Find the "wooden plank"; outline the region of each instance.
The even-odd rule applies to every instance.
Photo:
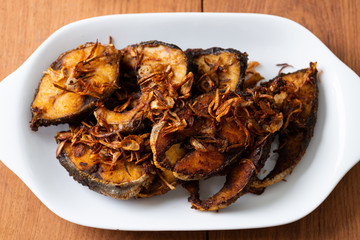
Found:
[[[0,59],[1,63],[0,70],[0,81],[21,65],[41,43],[55,31],[61,27],[69,23],[86,18],[104,15],[130,13],[161,12],[184,12],[201,11],[201,4],[200,0],[186,0],[182,1],[160,0],[139,0],[123,1],[111,0],[107,1],[97,0],[79,0],[75,1],[69,0],[32,0],[28,1],[14,0],[6,0],[2,2],[0,9],[0,29],[2,34],[0,38],[0,44],[4,50],[0,51]]]
[[[173,1],[169,0],[141,0],[123,1],[111,0],[107,1],[97,0],[31,0],[27,1],[17,0],[4,0],[0,8],[0,43],[2,47],[0,54],[0,80],[5,77],[19,67],[41,43],[56,30],[64,25],[80,19],[103,15],[126,13],[157,12],[188,12],[201,10],[201,4],[200,0]],[[206,232],[138,232],[116,231],[96,229],[77,225],[66,221],[57,216],[43,205],[17,176],[16,176],[0,162],[0,239],[176,239],[206,239]]]
[[[247,12],[273,14],[291,19],[303,25],[311,31],[333,51],[336,55],[359,75],[360,73],[360,46],[358,38],[360,37],[360,18],[359,14],[360,8],[360,2],[355,0],[346,0],[342,1],[332,0],[321,1],[305,0],[261,0],[243,1],[245,0],[234,1],[203,0],[204,12]],[[305,239],[360,239],[360,193],[359,186],[360,164],[357,164],[344,178],[327,199],[321,206],[308,216],[294,223],[279,227],[251,230],[229,231],[219,231],[209,232],[209,239]]]
[[[84,18],[108,14],[144,12],[193,11],[201,11],[201,2],[189,0],[184,1],[158,0],[115,1],[87,0],[72,1],[68,0],[42,0],[36,1],[4,0],[0,8],[0,29],[3,34],[0,37],[0,43],[3,49],[0,53],[0,79],[4,78],[22,64],[31,53],[54,31],[65,24]],[[73,224],[61,219],[47,209],[13,173],[0,162],[0,195],[0,239],[136,239],[206,239],[206,232],[147,232],[143,233],[94,229]],[[324,42],[335,54],[358,74],[360,74],[360,66],[359,62],[360,46],[357,38],[360,32],[359,19],[360,2],[355,0],[337,1],[333,0],[315,1],[260,0],[244,1],[231,0],[227,1],[203,0],[204,11],[255,12],[273,14],[286,17],[296,21],[308,28]],[[254,230],[209,232],[209,239],[360,239],[360,212],[359,204],[360,200],[359,179],[360,169],[359,164],[348,173],[325,202],[314,212],[298,222],[278,227]]]

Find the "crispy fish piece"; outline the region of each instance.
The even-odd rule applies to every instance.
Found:
[[[189,67],[189,61],[187,57],[184,53],[178,46],[158,41],[150,41],[146,42],[142,42],[132,46],[134,52],[137,60],[137,70],[136,68],[138,83],[142,92],[156,90],[163,95],[168,95],[173,98],[181,96],[185,97],[188,93],[187,90],[189,84],[192,85],[192,75],[191,70]]]
[[[125,199],[137,196],[142,188],[148,187],[153,180],[156,173],[154,168],[150,162],[152,155],[149,143],[149,133],[136,134],[121,134],[118,132],[113,132],[106,128],[88,121],[89,122],[82,122],[78,127],[71,126],[70,131],[58,133],[55,139],[59,143],[56,155],[60,162],[69,173],[77,181],[95,191],[114,198]]]
[[[278,108],[284,113],[285,123],[280,132],[279,137],[279,147],[278,152],[279,156],[276,164],[273,170],[262,180],[253,181],[252,188],[256,188],[261,189],[283,180],[286,176],[292,172],[295,167],[304,155],[312,137],[317,118],[318,100],[318,85],[316,63],[311,63],[309,68],[300,70],[293,73],[281,74],[274,79],[261,85],[261,92],[271,92],[277,94],[273,97],[276,99]]]
[[[119,199],[128,199],[137,196],[143,187],[147,186],[151,183],[153,176],[146,165],[137,165],[132,162],[124,163],[125,160],[118,161],[112,165],[104,163],[104,161],[96,157],[92,157],[92,150],[86,145],[80,143],[72,146],[70,142],[65,142],[61,151],[57,157],[62,166],[63,166],[76,181],[96,192],[100,193],[104,195]]]
[[[187,55],[193,62],[197,70],[195,76],[194,84],[199,92],[204,93],[220,89],[224,90],[230,87],[230,91],[237,91],[242,90],[247,64],[247,54],[231,48],[226,49],[215,47],[203,50],[205,49],[189,49],[185,52]]]
[[[97,43],[88,43],[62,54],[47,70],[43,75],[31,106],[32,117],[31,124],[32,130],[36,131],[39,126],[46,126],[56,124],[77,122],[92,111],[95,107],[96,103],[110,96],[114,92],[118,80],[120,53],[112,44],[104,45]]]
[[[190,151],[174,164],[173,171],[176,177],[183,180],[191,180],[200,179],[212,176],[220,172],[234,161],[241,155],[242,151],[244,151],[247,140],[245,131],[232,121],[222,122],[222,127],[218,130],[214,137],[203,135],[204,138],[199,137],[199,139],[190,136],[189,143],[195,150]],[[205,143],[208,139],[213,143]]]
[[[192,208],[203,211],[215,211],[226,207],[233,203],[241,196],[246,193],[249,186],[256,173],[260,170],[269,154],[273,137],[273,135],[258,142],[258,146],[248,154],[244,154],[250,157],[248,158],[244,158],[234,164],[229,170],[226,175],[226,181],[221,189],[215,194],[209,198],[204,200],[200,200],[199,189],[199,181],[193,181],[184,183],[183,186],[190,194],[188,201],[192,204]]]

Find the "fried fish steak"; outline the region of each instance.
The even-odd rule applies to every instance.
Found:
[[[228,169],[226,176],[226,180],[222,188],[215,194],[209,198],[204,200],[200,200],[199,187],[199,181],[193,181],[184,183],[183,186],[190,194],[189,201],[194,209],[205,211],[215,211],[226,207],[233,203],[241,196],[246,193],[255,175],[262,167],[269,155],[272,141],[274,135],[272,134],[271,136],[257,140],[259,142],[250,150],[245,154],[246,158],[241,159]]]
[[[137,59],[136,70],[138,84],[142,92],[146,92],[155,91],[160,98],[164,98],[169,97],[174,99],[175,101],[179,98],[185,98],[189,97],[191,87],[193,80],[193,75],[188,58],[178,46],[158,41],[149,41],[143,42],[131,46],[132,57]],[[130,58],[127,62],[131,62]]]
[[[252,188],[261,189],[283,180],[286,176],[290,174],[301,159],[305,153],[308,146],[313,135],[317,117],[318,101],[318,85],[316,63],[311,63],[309,68],[286,74],[281,74],[273,80],[262,84],[261,91],[265,93],[275,93],[274,97],[277,103],[278,107],[284,114],[285,122],[279,134],[279,141],[278,158],[274,169],[262,180],[253,181]]]
[[[78,121],[91,112],[95,107],[96,103],[110,96],[114,92],[118,80],[120,53],[112,44],[104,45],[97,43],[87,43],[67,52],[62,54],[45,72],[40,82],[31,106],[32,118],[30,127],[35,131],[41,126],[57,125],[63,123],[73,123]]]
[[[83,123],[77,128],[72,127],[71,131],[57,133],[56,139],[58,143],[57,158],[61,164],[75,180],[95,191],[114,198],[123,199],[128,199],[136,196],[140,192],[142,188],[148,187],[154,178],[155,172],[149,161],[151,158],[151,152],[149,147],[147,147],[149,134],[133,135],[120,135],[109,132],[96,125],[93,126],[89,123]]]
[[[200,93],[204,93],[216,90],[217,89],[224,90],[230,87],[230,91],[237,91],[242,90],[247,64],[247,54],[231,48],[226,49],[215,47],[204,50],[205,49],[189,49],[185,52],[192,61],[196,67],[196,71],[194,84]]]
[[[132,163],[127,163],[126,167],[123,161],[118,161],[113,165],[105,164],[100,160],[91,156],[91,149],[87,146],[80,143],[71,146],[71,143],[67,142],[58,156],[59,161],[62,165],[76,181],[96,192],[118,199],[128,199],[137,195],[142,188],[150,184],[152,180],[152,175],[148,173],[148,171],[145,166]]]

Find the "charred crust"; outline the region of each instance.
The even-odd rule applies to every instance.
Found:
[[[193,49],[188,49],[184,52],[187,54],[191,57],[194,58],[205,55],[210,55],[210,54],[214,55],[218,55],[224,52],[227,52],[235,54],[235,55],[239,61],[245,61],[246,64],[248,57],[247,53],[243,53],[238,50],[231,48],[223,49],[225,48],[215,47],[211,47],[213,48],[203,49],[199,48]]]
[[[43,119],[34,117],[34,113],[32,111],[32,120],[30,126],[31,130],[34,131],[38,131],[38,128],[41,126],[47,127],[48,126],[63,124],[67,123],[72,125],[76,125],[89,116],[93,111],[96,107],[96,105],[98,101],[97,101],[88,105],[85,110],[82,110],[81,112],[60,118],[54,119]]]
[[[160,161],[162,160],[158,161],[158,162],[161,167],[165,169],[173,171],[171,170],[173,170],[173,166],[169,161],[165,159],[166,160]]]
[[[182,49],[176,45],[156,40],[148,40],[150,41],[145,41],[141,42],[138,44],[131,45],[131,46],[136,47],[140,46],[145,47],[157,47],[161,45],[168,47],[172,49],[181,50],[182,52]]]

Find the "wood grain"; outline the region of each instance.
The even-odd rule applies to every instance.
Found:
[[[8,75],[21,65],[40,44],[56,30],[64,25],[80,19],[102,15],[121,13],[195,11],[220,12],[252,12],[272,14],[289,18],[303,25],[310,30],[326,44],[335,54],[359,75],[360,71],[360,44],[358,40],[360,33],[360,1],[354,0],[326,0],[322,1],[298,0],[226,0],[187,0],[183,1],[161,0],[110,0],[106,1],[98,0],[31,0],[27,1],[17,0],[4,0],[0,7],[0,45],[4,49],[0,51],[0,80]],[[55,215],[43,205],[17,176],[16,176],[0,162],[0,239],[182,239],[360,239],[360,184],[359,180],[360,170],[360,164],[356,165],[344,178],[323,204],[311,214],[297,222],[277,227],[253,230],[196,232],[136,232],[101,230],[77,225],[66,221]]]
[[[17,0],[6,0],[1,2],[0,11],[0,30],[2,34],[0,41],[1,45],[4,50],[0,51],[0,59],[1,63],[0,70],[0,81],[20,66],[41,43],[55,31],[61,27],[69,23],[86,18],[104,15],[130,13],[159,12],[184,12],[201,11],[201,4],[200,0],[186,0],[182,1],[162,0],[126,0],[124,1],[110,0],[105,1],[99,0],[31,0],[27,1]]]

